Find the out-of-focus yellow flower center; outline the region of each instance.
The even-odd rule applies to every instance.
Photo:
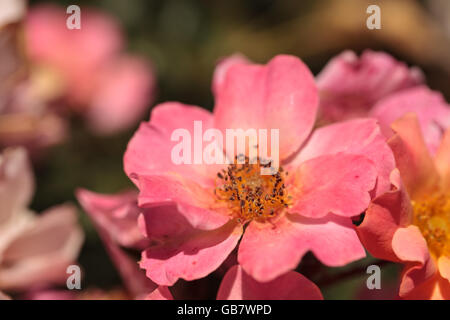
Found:
[[[56,98],[62,95],[66,84],[62,75],[57,71],[55,69],[45,65],[37,65],[32,68],[31,73],[31,79],[33,94],[43,100],[51,100]]]
[[[244,163],[240,164],[236,163],[228,165],[227,170],[224,169],[217,174],[216,187],[214,191],[218,201],[226,203],[233,217],[238,219],[242,222],[253,220],[265,221],[276,216],[285,208],[289,206],[290,195],[288,196],[284,182],[285,178],[288,174],[280,167],[278,171],[272,175],[261,175],[261,167],[270,167],[270,164],[262,163],[258,157],[254,164],[250,164],[247,156]]]
[[[438,193],[422,201],[412,201],[414,213],[413,223],[418,226],[427,242],[430,252],[436,257],[443,255],[450,256],[450,194]]]

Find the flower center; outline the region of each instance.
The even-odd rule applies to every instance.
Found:
[[[413,223],[418,226],[426,241],[431,253],[436,257],[443,255],[450,255],[450,194],[438,193],[422,201],[412,201],[414,213]]]
[[[270,163],[263,163],[259,157],[254,164],[249,164],[249,157],[242,157],[246,160],[241,164],[236,162],[228,166],[227,170],[222,169],[217,175],[216,187],[214,191],[218,200],[226,203],[231,211],[232,216],[243,222],[250,220],[255,220],[264,221],[278,215],[284,208],[288,207],[290,198],[287,194],[284,180],[288,173],[283,171],[282,166],[274,175],[261,175],[261,167],[270,167]]]

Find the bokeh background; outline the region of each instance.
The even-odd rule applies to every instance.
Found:
[[[359,53],[368,48],[385,51],[410,65],[416,65],[422,69],[431,88],[442,92],[448,101],[450,100],[450,1],[446,0],[326,0],[318,1],[232,0],[222,1],[200,0],[119,0],[65,1],[29,1],[30,6],[51,2],[66,7],[74,3],[83,8],[95,8],[113,15],[121,23],[127,38],[127,50],[150,59],[157,76],[156,102],[150,105],[144,119],[148,119],[152,107],[157,103],[169,100],[198,105],[211,110],[214,103],[210,88],[210,83],[215,64],[222,57],[239,52],[254,61],[264,63],[278,53],[294,54],[305,61],[314,74],[318,73],[330,58],[346,49],[350,49]],[[31,207],[38,212],[58,203],[75,202],[74,189],[80,187],[103,193],[114,193],[133,186],[123,172],[122,159],[127,143],[137,126],[125,132],[107,137],[99,137],[89,132],[78,118],[72,119],[70,136],[63,144],[50,148],[42,158],[34,164],[37,182],[37,190]],[[380,262],[370,257],[342,268],[325,268],[309,254],[302,262],[299,271],[320,286],[326,299],[372,298],[390,298],[399,270],[398,266],[384,263],[382,267],[382,290],[370,293],[363,289],[368,276],[365,271],[368,265]],[[80,220],[86,233],[86,239],[79,261],[84,270],[83,286],[110,289],[120,286],[119,278],[87,216],[80,210]],[[190,283],[178,282],[173,295],[188,292],[191,298],[214,298],[220,279],[218,275]],[[381,30],[366,29],[367,8],[372,3],[381,7]]]

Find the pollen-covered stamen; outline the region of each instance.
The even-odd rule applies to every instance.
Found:
[[[227,170],[223,170],[217,174],[217,179],[215,191],[218,200],[226,203],[231,210],[233,216],[239,219],[243,222],[254,219],[259,220],[264,220],[275,217],[285,208],[289,206],[289,199],[284,182],[287,173],[280,167],[278,171],[272,175],[261,175],[261,167],[270,167],[271,163],[266,163],[259,158],[250,163],[249,158],[241,156],[246,160],[241,164],[238,163],[238,157],[235,157],[235,163],[229,165]]]
[[[418,226],[422,234],[426,240],[431,253],[436,257],[443,255],[450,256],[450,194],[438,193],[422,201],[413,201],[414,215],[413,223]]]

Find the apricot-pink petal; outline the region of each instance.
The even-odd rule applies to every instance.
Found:
[[[447,256],[440,256],[438,260],[438,266],[439,272],[441,276],[449,281],[450,281],[450,258]]]
[[[12,149],[6,149],[0,156],[0,228],[9,221],[14,215],[19,214],[26,208],[31,200],[34,189],[34,178],[31,169],[26,150],[22,148],[16,148]]]
[[[381,194],[389,190],[390,186],[389,176],[391,172],[395,167],[395,162],[394,157],[381,132],[375,119],[361,118],[333,124],[315,130],[303,149],[299,153],[289,164],[290,167],[295,167],[305,161],[319,156],[338,153],[355,154],[362,155],[373,161],[378,173],[376,195]]]
[[[400,118],[407,113],[415,113],[418,119],[423,136],[428,147],[431,152],[435,153],[440,143],[442,136],[442,131],[450,127],[450,107],[445,101],[441,93],[433,91],[424,86],[418,86],[391,95],[379,101],[371,111],[370,115],[378,119],[383,133],[388,138],[394,134],[390,126],[394,121]]]
[[[399,294],[401,296],[405,296],[415,289],[419,285],[432,278],[436,273],[436,266],[431,257],[428,250],[427,244],[420,231],[417,227],[412,225],[405,228],[399,228],[395,233],[392,240],[392,249],[399,259],[407,263],[403,272],[402,277]]]
[[[145,297],[145,300],[173,300],[173,297],[168,287],[164,286],[159,286]]]
[[[399,172],[396,168],[392,174],[392,190],[375,198],[370,204],[365,213],[363,222],[356,228],[361,241],[367,250],[374,256],[380,259],[400,262],[400,260],[394,252],[392,248],[392,240],[396,231],[400,228],[406,227],[411,224],[412,218],[412,210],[411,201],[403,186],[401,184]]]
[[[214,110],[215,126],[225,132],[225,129],[279,129],[279,149],[280,159],[285,159],[298,150],[309,134],[314,124],[317,110],[318,96],[313,76],[305,64],[299,59],[293,56],[283,55],[277,55],[266,65],[247,64],[237,63],[230,66],[225,74],[225,78],[215,94],[216,101]]]
[[[350,217],[358,215],[364,211],[368,206],[371,200],[370,191],[374,189],[377,177],[377,172],[373,162],[364,156],[339,153],[338,154],[324,155],[304,162],[292,173],[288,181],[292,181],[291,193],[293,197],[293,203],[289,211],[306,217],[317,218],[325,217],[328,213],[333,213],[341,216]]]
[[[399,295],[400,298],[406,300],[448,300],[450,297],[450,286],[447,280],[439,276],[439,274],[436,274],[432,277],[431,277],[425,281],[416,284],[410,291],[403,293],[403,295]],[[407,269],[402,272],[408,271]]]
[[[83,242],[83,233],[77,222],[76,208],[68,205],[54,207],[43,213],[32,221],[25,231],[15,238],[2,253],[2,258],[0,262],[0,287],[4,289],[18,290],[25,289],[35,286],[64,282],[67,276],[66,271],[67,266],[74,263]]]
[[[437,151],[434,161],[438,172],[441,178],[442,183],[444,190],[450,190],[450,128],[445,133],[443,137],[440,145]]]
[[[133,248],[145,248],[148,244],[137,225],[138,217],[141,211],[137,206],[137,192],[133,190],[125,191],[116,194],[108,195],[96,193],[83,189],[79,189],[76,193],[77,198],[85,211],[91,218],[98,227],[107,232],[111,236],[113,241],[122,246]]]
[[[450,281],[446,278],[443,277],[439,275],[436,275],[435,279],[428,281],[434,284],[433,290],[429,296],[425,297],[426,298],[421,297],[421,299],[440,300],[450,300]]]
[[[423,82],[423,74],[416,68],[408,68],[404,63],[397,61],[389,55],[383,52],[375,52],[367,49],[359,58],[353,51],[345,51],[331,60],[320,73],[316,78],[321,98],[320,107],[321,117],[327,121],[334,121],[343,120],[355,117],[366,116],[374,104],[380,99],[390,94],[419,84]]]
[[[223,84],[225,80],[226,74],[230,67],[236,64],[249,64],[250,62],[244,55],[237,53],[230,56],[226,57],[222,59],[218,62],[214,71],[212,82],[212,90],[215,95],[220,91]]]
[[[389,140],[389,144],[394,154],[396,160],[396,164],[409,195],[414,200],[416,198],[434,191],[439,182],[439,176],[433,160],[426,145],[421,132],[419,123],[415,114],[409,113],[392,123],[392,128],[396,134]]]
[[[213,118],[211,113],[206,110],[199,107],[173,102],[166,102],[155,107],[152,111],[150,122],[141,124],[138,130],[130,141],[124,156],[124,166],[126,174],[130,177],[132,181],[136,182],[137,176],[158,174],[159,175],[170,172],[179,174],[183,177],[188,178],[204,186],[210,187],[214,186],[214,178],[221,166],[203,164],[175,164],[172,158],[172,151],[179,141],[171,141],[171,137],[174,130],[179,129],[188,130],[185,132],[190,134],[191,140],[190,146],[194,143],[194,139],[199,138],[201,141],[203,136],[197,137],[194,132],[194,121],[201,121],[203,132],[208,129],[213,127]],[[194,154],[192,150],[191,163],[194,163]]]
[[[290,271],[282,275],[271,281],[263,283],[257,281],[247,274],[238,264],[228,270],[221,283],[217,296],[217,300],[324,300],[320,290],[315,284],[302,275],[294,271]]]
[[[153,281],[159,285],[172,286],[179,278],[189,281],[198,279],[206,276],[218,268],[236,246],[242,234],[242,226],[231,222],[218,229],[205,231],[203,230],[194,229],[182,239],[168,239],[164,242],[150,247],[143,252],[140,264],[141,268],[145,269],[148,277]]]
[[[105,67],[98,82],[98,87],[90,102],[90,107],[87,111],[86,116],[93,131],[99,134],[110,134],[127,128],[135,124],[142,117],[152,102],[155,83],[155,81],[152,71],[146,62],[139,58],[125,56],[116,59]]]
[[[312,219],[294,215],[289,215],[282,217],[272,225],[255,222],[251,222],[246,229],[238,250],[238,262],[246,272],[258,281],[263,282],[271,281],[284,273],[297,267],[302,257],[307,251],[311,251],[324,264],[330,266],[341,266],[364,257],[366,252],[360,242],[350,219],[330,214],[320,219]]]
[[[214,205],[214,198],[213,193],[203,188],[191,181],[175,176],[155,176],[140,176],[138,184],[140,191],[138,199],[138,206],[145,208],[149,208],[162,205],[168,205],[176,203],[178,211],[187,219],[192,226],[204,230],[211,230],[220,227],[229,221],[230,217],[225,210],[219,210],[211,207]]]

